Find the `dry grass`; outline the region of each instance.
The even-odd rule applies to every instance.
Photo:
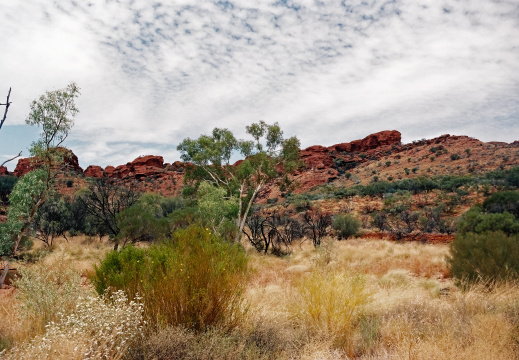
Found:
[[[249,252],[250,264],[253,270],[246,291],[246,299],[249,306],[249,317],[233,330],[213,329],[199,334],[177,327],[169,327],[155,330],[127,354],[128,359],[302,359],[306,360],[327,359],[360,359],[364,360],[401,359],[519,359],[519,286],[512,283],[499,285],[490,290],[482,284],[460,291],[450,279],[445,260],[449,246],[361,239],[337,242],[327,238],[320,249],[314,249],[309,241],[295,247],[292,255],[280,258]],[[3,289],[0,295],[0,339],[5,347],[17,346],[23,342],[41,335],[30,331],[23,317],[23,298]],[[58,263],[58,259],[65,259],[76,271],[89,272],[91,264],[107,249],[94,243],[84,245],[75,240],[68,244],[62,244],[42,261],[44,266]]]
[[[300,330],[296,342],[297,354],[291,354],[292,358],[311,359],[516,359],[519,355],[516,343],[519,338],[519,287],[514,284],[502,285],[491,291],[483,286],[478,286],[463,292],[457,289],[449,278],[445,259],[449,246],[359,239],[334,243],[328,239],[322,249],[316,250],[305,244],[300,248],[296,246],[292,255],[282,259],[250,254],[256,271],[247,292],[256,319],[266,319],[282,332],[290,333],[296,327]],[[348,283],[356,273],[363,278],[363,291],[370,294],[369,301],[363,301],[358,312],[341,325],[329,326],[322,323],[327,316],[315,315],[328,306],[335,288],[337,297],[343,296],[337,311],[348,311],[358,295],[355,289],[347,289]],[[307,279],[313,286],[313,295],[301,300],[301,282]],[[342,282],[337,282],[337,276],[342,277]],[[315,277],[316,272],[324,275]]]

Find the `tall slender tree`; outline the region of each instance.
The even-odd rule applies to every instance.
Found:
[[[229,129],[214,128],[212,135],[201,135],[196,141],[186,137],[177,148],[181,153],[182,161],[194,163],[194,166],[188,168],[186,176],[187,181],[197,181],[204,180],[226,190],[225,197],[237,199],[239,211],[235,220],[237,228],[235,240],[239,240],[251,207],[260,191],[270,182],[276,180],[283,183],[289,183],[289,175],[295,171],[300,164],[299,159],[300,143],[297,137],[283,138],[283,133],[278,123],[270,125],[261,121],[246,127],[246,132],[251,136],[252,140],[238,140]],[[241,154],[245,159],[233,165],[229,163],[235,154]]]
[[[15,185],[9,198],[11,205],[9,210],[7,223],[0,228],[0,254],[8,258],[0,279],[0,289],[9,270],[12,258],[16,256],[23,235],[31,223],[37,210],[44,202],[48,194],[55,175],[58,170],[57,166],[62,163],[65,153],[58,148],[66,139],[74,123],[74,119],[78,112],[74,99],[79,96],[79,88],[73,81],[66,88],[54,91],[48,91],[38,99],[33,101],[30,106],[31,110],[26,120],[26,124],[41,126],[42,131],[38,140],[32,144],[30,151],[39,166],[21,178]]]

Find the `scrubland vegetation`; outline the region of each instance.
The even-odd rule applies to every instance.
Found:
[[[40,258],[24,270],[15,290],[3,291],[1,303],[2,321],[0,325],[1,342],[6,359],[68,359],[79,358],[174,359],[440,359],[514,359],[518,356],[519,287],[512,282],[502,282],[493,286],[480,282],[459,289],[451,278],[445,257],[450,253],[448,245],[391,242],[382,240],[356,239],[341,242],[327,236],[316,250],[309,241],[294,247],[292,255],[282,257],[264,256],[251,249],[242,252],[237,262],[231,259],[206,271],[198,250],[193,260],[187,256],[171,270],[149,273],[154,257],[144,258],[137,255],[159,251],[150,247],[128,248],[115,255],[109,243],[80,236],[68,241],[59,238],[52,252],[40,251]],[[139,292],[140,296],[128,302],[124,293],[115,288],[103,296],[113,299],[105,302],[96,292],[96,279],[107,279],[97,276],[94,267],[106,253],[109,257],[97,271],[103,273],[102,266],[115,270],[113,256],[127,258],[137,268],[112,281],[131,293]],[[149,276],[182,271],[186,271],[177,281],[149,280]],[[171,248],[168,252],[188,254],[185,249]],[[242,269],[244,258],[248,259],[248,270]],[[238,266],[228,272],[220,266]],[[149,286],[141,279],[146,279],[157,286]],[[218,245],[210,251],[223,251]],[[149,262],[139,268],[143,259]]]
[[[184,161],[194,162],[186,170],[183,195],[175,197],[137,193],[132,186],[107,179],[85,181],[85,186],[71,196],[61,196],[54,185],[64,153],[58,150],[72,125],[78,88],[72,83],[67,89],[50,93],[34,102],[28,124],[42,124],[44,133],[32,152],[43,163],[20,179],[0,177],[0,199],[8,217],[0,225],[0,254],[10,286],[0,290],[0,358],[9,359],[371,359],[517,359],[519,355],[519,168],[465,176],[424,177],[348,187],[322,186],[306,194],[290,195],[295,186],[288,175],[299,167],[299,141],[294,137],[285,140],[279,125],[260,122],[246,128],[253,141],[237,140],[228,129],[218,129],[196,140],[186,139],[178,147]],[[404,235],[457,233],[451,245],[403,241]],[[253,205],[269,182],[282,189],[285,200]],[[236,166],[228,164],[233,152],[239,152],[247,158]],[[56,114],[42,117],[39,108],[47,106]]]

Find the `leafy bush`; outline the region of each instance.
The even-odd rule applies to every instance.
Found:
[[[120,231],[115,238],[116,241],[123,240],[123,245],[128,242],[135,243],[141,241],[151,241],[164,238],[168,235],[169,231],[168,222],[166,218],[155,215],[149,211],[151,210],[146,208],[144,204],[137,203],[121,211],[116,217],[116,222]],[[162,215],[162,209],[159,207],[160,211]]]
[[[449,262],[453,276],[459,280],[471,282],[479,280],[488,281],[499,281],[519,278],[519,219],[508,211],[516,212],[519,198],[518,193],[509,191],[494,194],[487,198],[483,204],[474,206],[464,215],[458,225],[458,233],[451,247],[451,255]]]
[[[338,214],[333,217],[333,228],[337,231],[338,237],[346,239],[357,234],[361,225],[360,221],[353,216],[349,214],[345,215],[346,214]]]
[[[458,227],[458,233],[463,234],[471,232],[476,233],[483,233],[489,231],[501,231],[508,235],[519,234],[519,218],[508,211],[515,213],[518,205],[517,200],[517,192],[504,192],[500,193],[496,193],[487,198],[483,204],[474,206],[468,211],[463,216],[459,222]]]
[[[232,327],[236,325],[243,313],[243,292],[245,288],[247,276],[247,259],[243,250],[239,245],[226,242],[200,226],[192,225],[185,229],[176,231],[171,241],[144,249],[139,249],[132,246],[125,247],[120,252],[112,251],[96,269],[93,281],[96,290],[102,295],[108,288],[124,290],[130,299],[138,295],[143,298],[146,318],[154,325],[180,325],[200,331],[212,326],[220,325]]]
[[[479,234],[470,232],[463,234],[457,234],[455,240],[451,245],[451,255],[448,259],[451,273],[459,282],[471,282],[478,281],[491,282],[504,280],[519,279],[519,235],[508,235],[501,231],[487,231]]]
[[[452,153],[450,157],[452,161],[454,161],[460,159],[460,158],[459,154],[455,153]]]
[[[32,224],[32,229],[36,235],[35,237],[42,241],[47,246],[52,246],[55,237],[65,236],[65,232],[70,229],[73,222],[73,215],[71,211],[71,205],[62,198],[56,195],[55,196],[49,197],[47,199],[38,209],[34,217]]]
[[[519,218],[519,191],[504,191],[493,194],[486,199],[483,204],[483,208],[486,212],[493,213],[500,213],[507,212],[513,215],[517,218]]]

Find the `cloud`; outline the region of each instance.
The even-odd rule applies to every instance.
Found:
[[[42,0],[9,1],[0,16],[9,56],[0,57],[0,78],[4,87],[13,86],[13,102],[7,124],[22,124],[30,101],[46,90],[63,87],[73,79],[83,89],[78,104],[81,111],[68,144],[78,155],[82,164],[117,165],[149,152],[164,155],[167,162],[177,160],[176,144],[186,137],[196,137],[216,126],[228,128],[243,136],[245,124],[262,119],[268,122],[279,121],[287,135],[297,134],[305,147],[315,144],[329,145],[363,137],[372,132],[388,129],[400,129],[406,141],[448,133],[465,134],[486,140],[514,141],[519,128],[519,5],[513,1],[482,0],[478,2],[446,0],[344,1],[179,1],[163,3],[140,0],[119,0],[61,1],[57,4]]]

